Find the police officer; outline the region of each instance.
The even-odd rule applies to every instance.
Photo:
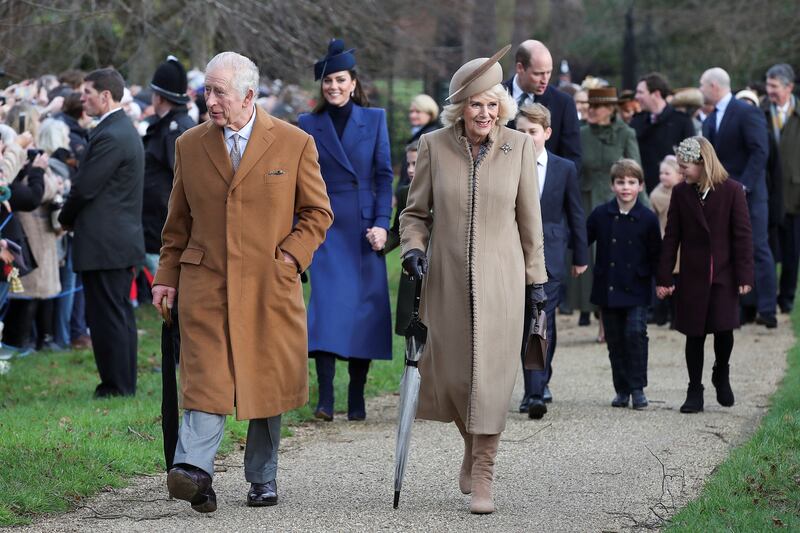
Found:
[[[161,63],[155,72],[150,85],[155,116],[144,137],[145,163],[144,199],[142,216],[148,269],[154,275],[158,260],[161,244],[161,232],[167,216],[168,202],[172,187],[175,156],[175,143],[178,136],[196,124],[189,116],[186,104],[190,101],[187,91],[187,76],[183,65],[173,56],[168,56],[165,62]]]

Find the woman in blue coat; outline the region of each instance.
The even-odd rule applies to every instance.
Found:
[[[319,401],[315,413],[316,418],[332,421],[334,402],[333,383],[336,358],[348,359],[350,380],[348,394],[348,419],[365,420],[364,388],[370,363],[372,359],[391,359],[391,319],[385,259],[377,253],[384,247],[390,222],[393,173],[391,166],[389,141],[384,109],[368,109],[368,101],[357,79],[353,50],[345,50],[342,40],[332,39],[329,44],[327,55],[315,64],[315,80],[321,80],[321,97],[313,112],[299,116],[299,126],[314,138],[319,155],[319,162],[334,214],[334,221],[323,244],[316,253],[311,271],[311,295],[308,320],[309,356],[315,358],[319,389]]]

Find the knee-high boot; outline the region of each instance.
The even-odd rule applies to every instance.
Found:
[[[472,456],[473,444],[473,435],[468,433],[463,422],[456,418],[455,423],[459,430],[464,442],[464,452],[459,475],[459,488],[463,494],[470,494],[472,490],[471,485],[471,480],[473,460]]]
[[[471,480],[472,496],[470,504],[470,511],[475,514],[486,514],[494,512],[495,508],[492,496],[492,489],[495,459],[501,434],[495,435],[474,435],[472,452],[473,460]]]

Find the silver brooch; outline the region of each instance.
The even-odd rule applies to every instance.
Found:
[[[504,143],[500,148],[504,153],[504,154],[508,154],[508,152],[510,152],[512,148],[511,147],[508,143]]]

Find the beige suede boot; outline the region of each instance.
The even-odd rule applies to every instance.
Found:
[[[471,481],[472,495],[470,506],[471,513],[478,514],[486,514],[494,512],[495,508],[492,496],[492,487],[494,472],[494,466],[500,435],[473,435],[473,461]]]
[[[459,475],[459,488],[463,494],[471,494],[471,476],[473,460],[472,456],[473,442],[473,438],[474,436],[466,432],[466,428],[460,420],[454,420],[461,434],[464,441],[464,452]]]

